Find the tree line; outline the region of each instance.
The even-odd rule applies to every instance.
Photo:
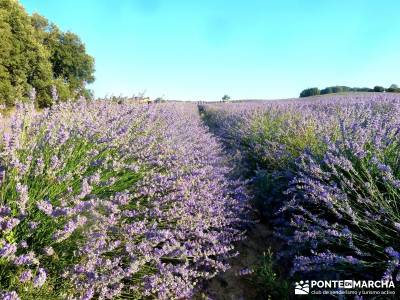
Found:
[[[319,95],[331,94],[335,93],[352,92],[385,92],[400,93],[400,89],[396,84],[392,84],[389,88],[385,88],[381,86],[376,86],[373,88],[366,88],[368,87],[360,88],[356,88],[358,87],[353,88],[345,86],[335,86],[327,87],[321,90],[317,87],[305,89],[300,93],[300,97],[307,97]]]
[[[91,98],[91,91],[86,88],[86,84],[94,81],[94,58],[86,53],[85,45],[77,35],[69,31],[65,32],[61,31],[56,25],[37,13],[29,15],[17,0],[0,0],[0,105],[13,106],[17,101],[30,98],[35,100],[38,107],[48,107],[55,101],[63,101],[82,96]]]

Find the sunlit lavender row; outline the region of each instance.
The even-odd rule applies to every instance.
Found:
[[[251,179],[256,198],[253,202],[262,210],[264,219],[273,225],[276,236],[284,242],[277,255],[288,267],[288,275],[303,279],[344,278],[377,279],[381,278],[400,281],[400,95],[382,94],[358,94],[317,98],[305,101],[300,100],[215,104],[199,106],[205,121],[239,159],[241,170]]]
[[[200,282],[228,269],[228,259],[236,254],[233,243],[242,239],[241,225],[245,215],[247,197],[241,183],[229,179],[230,168],[221,155],[221,146],[201,122],[195,105],[135,105],[111,103],[105,101],[87,102],[83,100],[73,103],[64,103],[42,111],[37,111],[29,104],[19,105],[10,118],[2,118],[0,153],[0,290],[2,299],[122,299],[155,298],[160,299],[191,298]]]

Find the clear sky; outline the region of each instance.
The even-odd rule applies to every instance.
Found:
[[[232,99],[266,99],[296,97],[303,88],[317,86],[321,88],[332,85],[365,86],[400,84],[400,1],[396,0],[144,0],[20,0],[29,13],[38,12],[57,24],[61,29],[76,32],[85,43],[88,51],[96,60],[96,82],[90,86],[97,96],[124,94],[128,96],[145,91],[147,96],[154,97],[163,96],[168,99],[193,100],[216,100],[228,93]]]

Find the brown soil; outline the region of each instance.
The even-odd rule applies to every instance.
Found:
[[[223,300],[247,300],[264,299],[261,295],[257,295],[257,291],[248,276],[238,276],[237,274],[240,270],[254,266],[266,250],[270,247],[273,240],[272,234],[272,230],[268,228],[265,224],[258,223],[253,226],[247,234],[247,238],[239,243],[236,249],[239,251],[240,255],[232,259],[231,263],[231,267],[228,271],[217,276],[208,282],[205,283],[204,291],[200,298],[204,299]]]

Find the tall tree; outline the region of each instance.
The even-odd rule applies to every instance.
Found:
[[[85,46],[79,37],[75,34],[71,32],[62,32],[55,24],[51,23],[45,18],[37,14],[32,14],[32,23],[37,32],[37,36],[51,53],[50,60],[52,64],[53,75],[57,82],[56,81],[57,88],[65,90],[65,86],[60,86],[64,83],[68,84],[71,95],[75,97],[79,94],[89,95],[85,88],[86,84],[94,82],[94,58],[87,54]]]
[[[77,35],[70,32],[62,32],[55,24],[51,23],[45,18],[37,14],[29,16],[17,0],[0,0],[0,104],[12,105],[18,100],[26,99],[33,87],[36,91],[36,102],[42,108],[50,105],[57,89],[57,100],[65,100],[81,95],[90,96],[90,92],[85,88],[86,84],[94,81],[94,59],[86,53],[85,46]]]
[[[52,78],[52,68],[49,60],[50,52],[35,38],[34,29],[29,16],[18,2],[14,0],[0,0],[0,36],[1,40],[0,47],[0,77],[1,81],[0,88],[0,101],[4,102],[9,105],[12,105],[16,99],[21,99],[25,97],[33,87],[37,90],[37,100],[40,106],[47,106],[52,102],[49,94]]]

